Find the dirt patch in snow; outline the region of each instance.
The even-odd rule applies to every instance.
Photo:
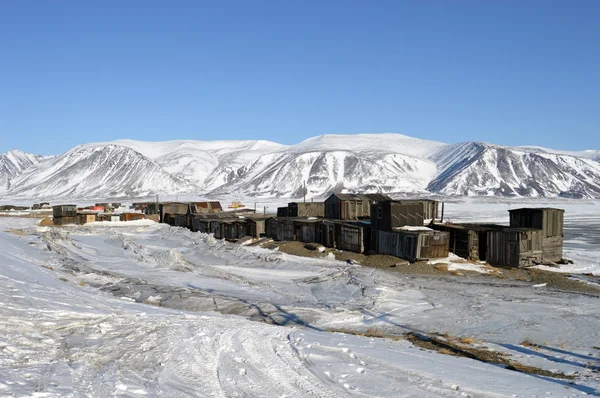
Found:
[[[569,279],[569,274],[558,273],[535,269],[501,268],[485,265],[492,271],[487,274],[483,274],[465,269],[451,270],[443,263],[421,261],[412,263],[397,257],[386,255],[367,255],[327,248],[322,251],[317,250],[320,245],[293,241],[272,241],[260,246],[268,249],[277,250],[288,254],[313,258],[325,258],[333,256],[336,260],[350,262],[369,267],[410,275],[424,275],[454,277],[470,276],[481,278],[501,278],[529,282],[533,285],[547,284],[542,289],[552,289],[587,294],[600,295],[600,288],[580,281]]]
[[[497,277],[529,282],[533,285],[546,285],[538,289],[554,289],[589,294],[596,295],[600,295],[600,289],[596,286],[577,280],[570,279],[569,274],[557,273],[549,271],[534,269],[502,268],[502,274],[496,275]]]
[[[509,354],[503,353],[483,347],[474,347],[467,344],[462,344],[463,340],[459,340],[445,336],[434,336],[412,333],[408,333],[406,337],[412,344],[421,348],[436,351],[442,354],[468,358],[492,364],[500,365],[508,369],[524,373],[569,380],[575,379],[576,375],[568,375],[558,372],[554,372],[536,367],[522,364],[511,359]]]

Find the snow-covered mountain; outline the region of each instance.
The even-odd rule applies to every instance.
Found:
[[[11,181],[29,167],[47,158],[43,156],[26,153],[19,150],[10,150],[0,156],[0,192],[4,192],[10,189]]]
[[[197,188],[188,181],[177,177],[169,173],[149,159],[132,149],[117,145],[86,145],[77,147],[62,155],[31,166],[13,180],[8,194],[12,197],[41,198],[74,198],[137,197],[158,193],[158,194],[191,192]]]
[[[137,197],[153,194],[199,193],[216,196],[227,194],[246,196],[301,197],[305,182],[309,197],[323,196],[333,191],[435,194],[447,195],[600,198],[600,151],[567,152],[535,147],[507,147],[478,142],[451,144],[423,140],[398,134],[363,134],[359,135],[321,135],[290,146],[264,141],[186,141],[146,142],[127,140],[81,145],[62,155],[41,162],[33,155],[16,156],[12,151],[0,157],[0,176],[10,174],[10,188],[0,192],[3,197],[57,197],[80,198]],[[12,158],[22,159],[19,163]]]
[[[230,180],[212,192],[216,194],[241,192],[247,195],[300,197],[305,182],[309,196],[318,196],[334,191],[363,192],[424,192],[428,182],[433,178],[436,172],[436,164],[427,159],[428,155],[445,144],[416,139],[398,134],[380,134],[378,135],[327,135],[311,138],[296,145],[264,155],[231,173]]]
[[[556,197],[595,198],[600,197],[600,163],[590,159],[540,150],[536,152],[529,152],[519,148],[512,148],[482,143],[465,143],[446,147],[430,158],[438,165],[439,174],[427,187],[429,191],[447,195],[490,196]]]
[[[270,152],[285,148],[285,146],[274,142],[255,140],[225,141],[206,141],[178,140],[154,143],[130,140],[119,140],[108,144],[124,146],[132,149],[151,159],[165,170],[175,176],[189,180],[204,191],[213,189],[229,181],[229,174],[262,155]]]

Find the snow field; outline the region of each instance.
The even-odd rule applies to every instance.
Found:
[[[592,348],[600,339],[597,298],[556,292],[540,292],[526,283],[468,277],[442,279],[395,274],[329,260],[306,259],[217,241],[212,236],[157,224],[118,226],[78,226],[61,229],[36,227],[33,219],[0,219],[0,315],[0,395],[115,396],[286,397],[306,396],[325,397],[355,396],[394,397],[420,397],[575,396],[599,394],[600,381],[593,369],[600,353]],[[459,336],[471,336],[492,347],[512,353],[540,367],[581,374],[573,386],[562,380],[531,376],[470,359],[453,357],[420,349],[407,342],[326,332],[330,329],[398,334],[408,331],[445,332]],[[526,338],[543,344],[539,351],[518,345]],[[24,233],[5,232],[9,229],[24,229]]]

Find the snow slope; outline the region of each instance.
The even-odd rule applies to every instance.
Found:
[[[554,292],[550,295],[525,283],[499,280],[487,284],[479,278],[439,279],[413,277],[326,260],[305,259],[216,241],[210,236],[157,224],[124,226],[98,225],[60,229],[34,226],[32,220],[0,218],[0,301],[0,396],[102,396],[303,397],[446,397],[575,396],[600,394],[600,381],[596,370],[600,353],[590,347],[599,340],[597,298]],[[417,348],[407,341],[331,332],[330,328],[397,335],[408,331],[441,332],[478,338],[485,344],[535,366],[577,375],[573,384],[563,380],[525,374],[466,358],[459,358]],[[537,352],[517,344],[525,338],[546,343]],[[19,234],[7,233],[6,228],[22,228]]]

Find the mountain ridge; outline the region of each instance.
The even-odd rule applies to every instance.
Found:
[[[600,151],[562,151],[532,146],[511,147],[482,142],[469,142],[452,144],[420,139],[400,134],[386,133],[349,135],[326,134],[309,138],[295,145],[285,145],[263,140],[213,141],[179,140],[156,142],[126,140],[78,145],[63,154],[47,158],[12,150],[0,156],[0,197],[8,198],[37,197],[136,197],[158,193],[162,194],[197,193],[215,196],[227,194],[250,196],[300,197],[305,183],[310,196],[322,196],[332,191],[405,193],[476,196],[600,198]]]

